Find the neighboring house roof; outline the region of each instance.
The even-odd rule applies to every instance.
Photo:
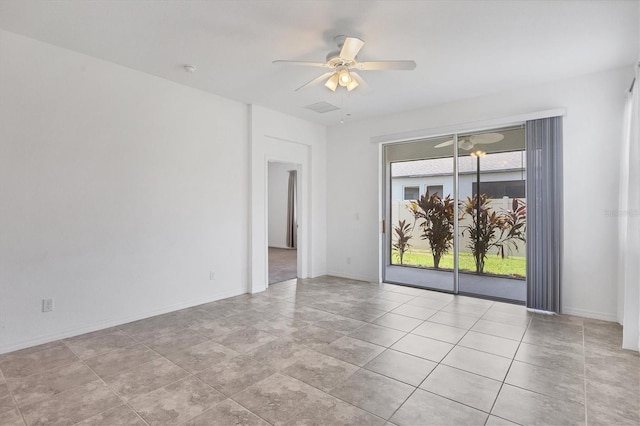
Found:
[[[392,177],[409,177],[447,175],[453,174],[453,159],[451,158],[443,158],[423,160],[417,160],[402,162],[396,162],[391,164],[391,173]],[[516,170],[524,170],[526,164],[525,151],[515,151],[517,152],[498,153],[488,154],[480,159],[481,172]],[[476,172],[476,158],[469,156],[459,157],[459,173],[463,174]]]

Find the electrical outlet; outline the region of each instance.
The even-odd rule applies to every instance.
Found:
[[[347,264],[351,264],[351,258],[349,257],[347,257],[346,262],[347,260]]]
[[[211,271],[210,274],[210,280],[215,280],[216,277],[216,273],[213,271]]]
[[[48,298],[50,299],[43,299],[42,302],[42,312],[49,312],[53,310],[53,298]]]

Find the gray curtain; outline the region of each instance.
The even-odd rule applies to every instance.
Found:
[[[290,248],[297,248],[297,230],[296,207],[296,197],[297,175],[297,171],[293,170],[289,171],[288,190],[287,222],[287,246]]]
[[[527,204],[527,307],[539,310],[560,313],[561,308],[562,254],[563,232],[562,228],[563,214],[562,201],[563,197],[562,156],[562,117],[554,117],[526,122],[527,164],[526,178]]]

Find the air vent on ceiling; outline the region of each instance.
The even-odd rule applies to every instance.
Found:
[[[305,108],[309,109],[318,113],[324,113],[337,110],[341,108],[326,102],[322,101],[323,102],[319,102],[306,106]]]

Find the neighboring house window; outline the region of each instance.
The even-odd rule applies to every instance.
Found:
[[[418,200],[419,198],[419,187],[417,186],[405,186],[404,189],[404,200]]]
[[[437,193],[440,198],[444,198],[443,189],[443,185],[430,185],[428,186],[427,187],[427,192],[428,192],[430,196],[436,193]]]
[[[504,181],[490,182],[483,182],[481,179],[480,185],[480,189],[483,194],[487,194],[488,198],[493,199],[497,199],[505,197],[525,199],[525,180]],[[477,190],[477,183],[473,181],[473,196],[475,197]]]

